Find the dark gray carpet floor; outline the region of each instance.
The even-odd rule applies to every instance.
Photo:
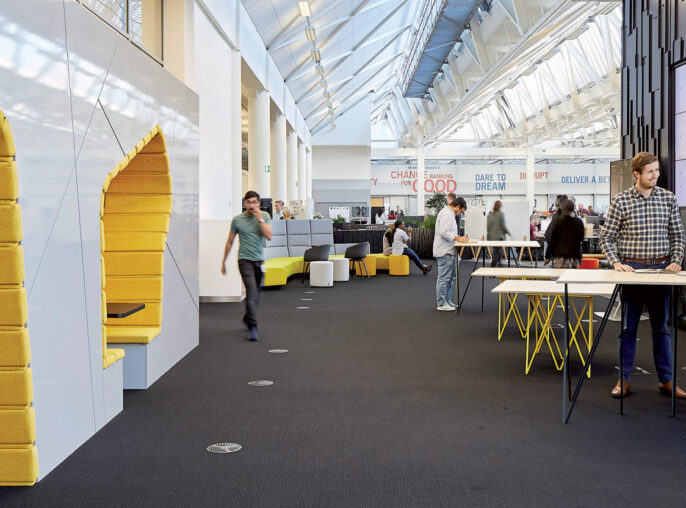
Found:
[[[496,342],[497,299],[487,294],[485,313],[479,312],[479,284],[470,288],[470,301],[460,316],[435,311],[435,272],[425,277],[413,269],[410,278],[380,275],[369,281],[356,280],[306,294],[298,280],[281,289],[264,291],[260,311],[260,342],[244,341],[241,304],[204,304],[201,308],[200,345],[148,390],[125,393],[125,410],[34,488],[0,488],[0,506],[509,506],[683,506],[686,498],[682,482],[686,476],[686,404],[681,403],[679,419],[669,418],[669,399],[657,394],[648,325],[642,323],[637,364],[652,374],[633,376],[634,393],[626,402],[626,417],[618,416],[618,403],[608,396],[614,381],[617,323],[610,324],[570,425],[561,425],[561,377],[544,350],[537,359],[530,375],[523,375],[525,344],[512,327],[500,343]],[[244,446],[239,453],[218,455],[204,451],[209,444],[230,441]],[[273,379],[272,387],[251,387],[249,380]],[[271,348],[288,348],[288,355],[268,354]]]

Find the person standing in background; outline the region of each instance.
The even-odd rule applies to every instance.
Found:
[[[283,214],[283,212],[284,204],[282,200],[278,200],[274,202],[274,207],[273,220],[278,220],[282,218]]]
[[[560,206],[560,217],[555,224],[555,228],[551,233],[546,256],[546,265],[552,258],[552,268],[576,268],[581,264],[582,256],[582,244],[584,237],[584,225],[580,218],[574,216],[574,203],[570,200],[564,200]]]
[[[264,254],[263,243],[264,239],[270,240],[272,236],[272,229],[268,212],[260,211],[260,195],[254,191],[247,191],[244,200],[245,211],[233,218],[222,261],[221,272],[223,276],[227,274],[226,261],[237,234],[240,238],[238,256],[238,266],[242,280],[246,290],[244,322],[248,329],[248,341],[258,341],[257,320],[257,310],[263,279],[263,268]]]
[[[465,236],[459,236],[455,217],[463,213],[468,208],[463,197],[457,197],[439,212],[436,221],[433,245],[433,254],[438,264],[436,288],[437,311],[454,311],[455,307],[452,301],[452,293],[456,275],[455,257],[457,253],[455,249],[455,242],[466,242],[470,239]]]
[[[503,212],[501,211],[502,203],[499,199],[494,204],[493,211],[487,216],[487,240],[492,241],[504,241],[510,233],[505,224],[505,218]],[[491,263],[491,267],[498,266],[502,255],[502,249],[498,247],[499,248],[493,248],[493,254]]]
[[[657,186],[660,170],[660,163],[655,155],[641,151],[631,160],[631,169],[636,182],[632,187],[616,195],[611,203],[600,239],[602,252],[616,271],[634,271],[638,269],[664,269],[675,272],[680,272],[684,254],[684,242],[685,236],[676,196],[671,192]],[[622,348],[624,384],[618,382],[610,393],[614,397],[625,395],[630,391],[630,377],[633,370],[639,320],[646,303],[651,325],[654,361],[659,381],[658,392],[669,397],[673,390],[671,342],[672,338],[666,323],[670,307],[670,286],[623,285],[622,290],[622,302],[625,319],[619,342]],[[677,399],[686,399],[686,392],[677,386],[675,390]]]

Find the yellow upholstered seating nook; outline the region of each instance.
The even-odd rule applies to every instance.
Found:
[[[122,349],[108,349],[107,344],[148,344],[161,332],[164,260],[164,254],[172,207],[172,185],[164,135],[161,127],[157,126],[106,176],[102,191],[100,211],[102,231],[101,242],[103,329],[103,364],[105,368],[124,356]],[[144,303],[145,309],[125,318],[107,318],[106,307],[108,302]]]
[[[17,202],[19,194],[15,146],[9,123],[4,113],[0,110],[0,486],[32,485],[36,482],[38,474],[38,461],[35,443],[35,416],[32,404],[33,392],[29,338],[27,323],[27,299],[24,287],[24,259],[21,244],[23,235],[20,206]]]
[[[391,255],[389,258],[389,274],[396,276],[405,276],[409,275],[409,257],[405,255]]]

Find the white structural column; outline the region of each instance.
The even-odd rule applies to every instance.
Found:
[[[425,148],[422,140],[419,144],[417,151],[417,215],[423,216],[425,212],[425,173],[424,154]]]
[[[271,197],[275,200],[280,200],[287,201],[287,148],[286,125],[286,119],[284,115],[278,112],[271,124],[271,138],[270,179]]]
[[[526,201],[527,199],[529,213],[533,212],[535,195],[534,182],[535,157],[534,146],[529,144],[527,148],[526,171]]]
[[[241,213],[242,209],[242,130],[241,107],[241,53],[237,50],[233,50],[231,64],[231,90],[230,97],[232,113],[229,120],[231,127],[231,153],[229,163],[229,169],[231,176],[231,217],[235,216]]]
[[[304,201],[306,198],[306,147],[304,143],[300,142],[298,146],[298,200]]]
[[[311,146],[306,152],[306,198],[311,200],[312,196],[312,151]]]
[[[296,184],[298,176],[298,146],[297,133],[290,128],[287,135],[287,201],[298,200],[297,188]]]
[[[268,171],[270,162],[270,114],[269,93],[264,90],[257,90],[255,94],[248,97],[248,167],[249,188],[259,193],[261,197],[270,197],[270,180]]]

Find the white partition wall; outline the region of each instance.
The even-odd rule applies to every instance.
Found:
[[[52,2],[25,0],[3,10],[4,23],[18,28],[13,38],[2,41],[16,49],[2,53],[6,65],[0,66],[0,106],[10,121],[16,145],[23,223],[28,306],[40,479],[106,424],[108,383],[103,366],[101,302],[100,201],[104,178],[155,125],[160,125],[166,137],[172,182],[173,206],[165,250],[163,317],[160,335],[155,340],[165,345],[166,360],[174,363],[198,344],[198,96],[145,54],[76,2]]]

